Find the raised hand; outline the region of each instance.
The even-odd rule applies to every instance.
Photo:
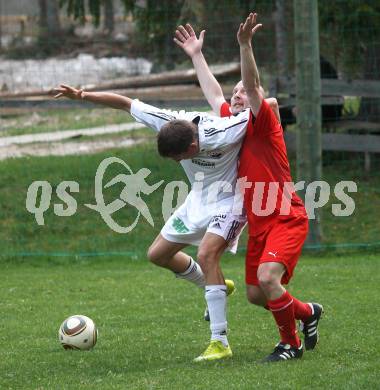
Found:
[[[257,15],[256,13],[250,13],[248,17],[246,18],[245,22],[240,24],[237,34],[237,38],[240,46],[247,45],[251,46],[251,41],[253,36],[256,32],[258,29],[262,27],[262,24],[258,24],[256,23]]]
[[[61,84],[59,88],[55,88],[52,90],[54,94],[54,98],[66,97],[72,99],[82,99],[83,97],[83,93],[84,93],[83,89],[77,89],[67,85]]]
[[[202,49],[205,34],[205,30],[201,31],[198,39],[191,25],[186,23],[185,27],[181,25],[177,27],[174,38],[173,39],[176,44],[183,49],[188,56],[192,58],[196,54],[200,53]]]

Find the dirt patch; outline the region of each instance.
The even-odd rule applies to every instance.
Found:
[[[143,142],[147,139],[143,138],[137,139],[124,139],[116,138],[111,140],[72,142],[55,142],[32,144],[16,145],[14,144],[7,147],[0,147],[0,160],[4,160],[10,158],[16,158],[28,156],[46,156],[50,155],[61,156],[69,155],[90,154],[100,152],[109,149],[124,147],[130,147]]]
[[[105,150],[120,147],[129,147],[142,142],[146,139],[145,138],[135,139],[122,138],[118,137],[110,139],[59,142],[61,141],[68,140],[85,136],[94,137],[99,135],[116,134],[122,132],[146,127],[138,122],[128,123],[76,130],[69,130],[57,132],[30,134],[18,136],[4,137],[0,137],[0,160],[4,160],[8,158],[15,158],[29,156],[40,156],[55,155],[59,156],[96,153]]]
[[[112,125],[88,128],[77,130],[69,130],[53,132],[49,132],[6,137],[0,137],[0,149],[4,147],[16,144],[24,144],[53,142],[83,136],[95,136],[99,135],[112,134],[143,128],[146,127],[142,124],[134,122],[130,123]]]

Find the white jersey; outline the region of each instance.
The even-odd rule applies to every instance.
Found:
[[[248,109],[235,116],[224,118],[217,117],[203,112],[195,112],[175,111],[157,108],[134,99],[131,108],[131,114],[136,120],[157,131],[166,123],[171,120],[180,119],[191,121],[198,119],[199,145],[200,151],[194,158],[180,161],[191,185],[191,190],[183,206],[187,209],[188,223],[198,226],[206,226],[215,215],[231,212],[233,205],[237,177],[238,157],[242,142],[244,138],[248,121],[250,116]]]

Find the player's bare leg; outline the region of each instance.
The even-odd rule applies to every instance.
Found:
[[[299,320],[299,328],[304,335],[305,350],[311,350],[315,348],[319,340],[318,325],[324,311],[323,306],[318,303],[305,303],[296,299],[293,295],[294,313],[295,320]],[[266,296],[259,286],[251,285],[247,285],[247,300],[251,303],[269,310]]]
[[[183,272],[187,268],[188,264],[188,256],[185,258],[186,255],[180,251],[188,245],[179,243],[171,242],[166,240],[160,233],[155,239],[148,249],[147,254],[149,260],[156,265],[173,271],[174,272]]]
[[[211,340],[207,349],[199,356],[194,360],[198,362],[201,361],[214,360],[232,356],[232,352],[229,346],[227,336],[226,301],[226,296],[227,290],[222,272],[219,263],[222,255],[227,246],[227,243],[224,238],[213,233],[206,233],[200,245],[198,253],[198,260],[205,275],[206,286],[205,287],[205,297],[209,312],[210,320]]]
[[[281,340],[276,346],[273,352],[264,359],[264,362],[274,362],[297,358],[301,358],[303,354],[303,349],[302,344],[297,334],[297,330],[294,313],[294,305],[293,298],[284,288],[281,284],[282,277],[285,272],[285,268],[283,264],[274,262],[266,262],[259,265],[257,274],[260,287],[266,296],[268,301],[268,306],[277,324],[280,334]]]
[[[263,291],[259,286],[253,285],[246,285],[246,290],[247,300],[251,303],[255,305],[267,308],[267,298]]]
[[[149,260],[156,265],[170,270],[175,273],[176,277],[187,280],[196,285],[203,288],[205,285],[204,275],[200,266],[188,255],[181,251],[187,244],[174,243],[167,240],[160,234],[159,234],[149,248],[147,255]]]

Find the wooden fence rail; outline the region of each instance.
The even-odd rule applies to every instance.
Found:
[[[88,85],[84,87],[88,90],[111,90],[128,96],[137,97],[153,104],[160,104],[177,106],[205,102],[204,96],[197,82],[195,70],[186,70],[166,72],[158,74],[125,78],[98,85]],[[322,105],[343,105],[345,96],[354,96],[380,98],[380,81],[374,80],[352,80],[322,79]],[[351,134],[323,133],[322,147],[323,151],[337,151],[360,152],[365,153],[365,169],[370,170],[370,153],[380,153],[380,136],[364,134]],[[48,96],[48,91],[30,91],[32,92],[13,94],[4,92],[0,94],[0,108],[3,113],[9,112],[43,108],[62,107],[87,107],[89,106],[66,100],[54,100]],[[278,78],[272,80],[270,84],[270,95],[278,97],[280,104],[293,108],[295,104],[295,78]],[[374,133],[380,131],[380,123],[374,123],[363,121],[351,120],[336,121],[326,125],[342,132],[354,130]],[[219,80],[240,79],[240,63],[230,63],[212,67],[213,72]],[[289,131],[284,134],[289,149],[294,151],[296,146],[295,133]],[[234,84],[226,82],[222,84],[224,94],[229,99]]]
[[[380,98],[380,80],[350,80],[328,79],[321,79],[322,87],[322,96],[350,96],[371,97]],[[270,89],[271,95],[276,96],[283,94],[290,95],[295,95],[296,89],[295,78],[278,78],[271,81]]]

